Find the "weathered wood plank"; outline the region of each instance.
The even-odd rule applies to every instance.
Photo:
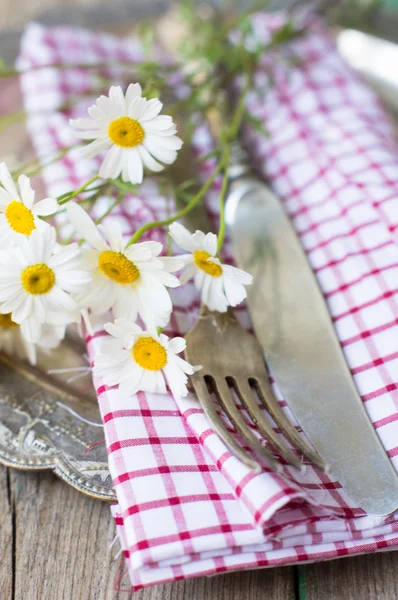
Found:
[[[114,536],[114,525],[109,510],[109,505],[84,496],[59,480],[49,472],[31,473],[11,471],[11,494],[15,508],[15,600],[96,600],[115,599],[113,584],[118,564],[113,559],[114,550],[109,552],[108,547]],[[124,594],[123,599],[129,600],[130,594]]]
[[[0,465],[0,504],[1,508],[0,513],[0,582],[1,598],[5,600],[11,600],[13,589],[13,508],[11,502],[8,483],[9,474],[8,470]]]
[[[255,570],[228,574],[211,577],[203,577],[145,589],[135,593],[134,600],[243,600],[295,600],[293,568],[285,567],[286,568]],[[123,596],[119,595],[116,600],[123,600]],[[110,596],[107,600],[113,600]]]
[[[300,568],[300,600],[398,600],[398,552],[386,552],[358,557],[346,558],[333,561],[308,565],[304,569]]]

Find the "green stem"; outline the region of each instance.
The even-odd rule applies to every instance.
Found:
[[[228,186],[229,180],[229,173],[230,155],[229,148],[226,148],[225,153],[226,157],[221,192],[220,190],[219,204],[220,218],[218,235],[217,250],[218,254],[221,250],[224,242],[226,226],[225,217],[225,198]]]
[[[241,125],[245,111],[246,105],[246,97],[249,89],[250,79],[247,73],[247,76],[245,84],[241,92],[238,103],[235,110],[231,123],[229,130],[229,138],[233,140],[238,136]]]
[[[99,178],[98,174],[86,182],[76,190],[75,191],[64,194],[58,197],[57,198],[59,205],[62,205],[68,202],[77,196],[81,193],[85,191],[94,191],[92,190],[87,190],[88,187],[94,182],[99,179]],[[93,189],[95,190],[99,189],[97,187]]]
[[[136,231],[127,244],[128,245],[138,242],[142,235],[153,228],[166,226],[183,217],[191,211],[201,200],[210,188],[217,176],[223,169],[225,165],[225,156],[220,161],[210,177],[198,192],[184,208],[169,218],[149,223],[143,226]]]
[[[229,180],[228,169],[229,169],[230,157],[229,143],[233,142],[238,136],[241,125],[245,112],[246,98],[249,87],[249,77],[248,75],[245,84],[242,90],[232,118],[231,123],[228,129],[228,143],[224,146],[225,165],[222,186],[220,193],[219,202],[220,219],[219,226],[217,246],[217,253],[219,254],[223,246],[225,235],[226,226],[225,217],[225,198],[228,187]]]

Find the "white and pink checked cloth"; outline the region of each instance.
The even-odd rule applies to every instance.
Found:
[[[249,107],[268,129],[269,139],[252,132],[248,135],[253,156],[281,199],[297,231],[326,298],[342,346],[369,415],[395,467],[398,463],[398,250],[396,235],[398,224],[398,150],[392,126],[375,97],[339,58],[333,42],[319,24],[314,22],[311,33],[290,45],[302,63],[294,68],[280,65],[274,69],[275,86],[269,89],[267,75],[259,73],[257,89],[250,94]],[[109,455],[109,464],[118,500],[112,509],[133,589],[160,582],[233,570],[327,559],[398,547],[398,515],[380,519],[365,514],[346,497],[338,482],[309,467],[304,476],[287,467],[281,476],[266,470],[256,475],[234,458],[212,430],[193,396],[177,403],[170,397],[142,393],[129,398],[96,380],[96,384]],[[44,68],[23,75],[22,86],[30,133],[36,150],[42,161],[57,149],[77,143],[67,120],[83,113],[90,102],[104,90],[95,70]],[[66,27],[46,28],[34,23],[28,27],[23,38],[19,65],[24,68],[61,62],[79,63],[140,60],[138,42]],[[163,217],[170,207],[159,191],[155,180],[148,178],[138,197],[126,198],[114,218],[118,218],[126,235],[147,221]],[[44,177],[48,193],[54,196],[80,185],[97,171],[99,160],[81,161],[72,150],[62,161],[44,168]],[[172,291],[175,310],[166,334],[185,334],[195,321],[200,303],[192,284]],[[198,128],[194,141],[197,152],[207,152],[212,142],[206,129]],[[90,357],[94,358],[105,335],[100,325],[88,342]],[[217,218],[217,198],[220,182],[216,182],[207,200],[210,219]],[[268,36],[268,15],[260,15],[255,29]],[[125,86],[131,80],[129,69],[119,70],[114,77]],[[236,311],[243,325],[251,326],[245,306]],[[200,166],[202,178],[213,168],[210,160]],[[225,259],[233,260],[227,243]],[[163,234],[155,231],[152,235],[164,240]]]

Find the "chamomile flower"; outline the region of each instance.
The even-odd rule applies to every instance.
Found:
[[[168,323],[172,309],[172,303],[166,287],[179,287],[179,280],[171,273],[180,269],[184,265],[181,260],[171,257],[159,257],[163,245],[154,241],[125,245],[119,225],[114,221],[105,226],[96,226],[90,217],[79,205],[71,203],[67,209],[69,218],[78,233],[91,245],[92,249],[83,250],[84,267],[91,272],[92,281],[89,287],[76,298],[81,307],[90,308],[94,315],[100,315],[112,309],[114,318],[125,318],[135,321],[139,315],[149,327],[164,326]]]
[[[29,177],[22,175],[18,178],[18,185],[15,184],[9,171],[4,161],[0,166],[0,248],[8,248],[17,244],[21,238],[30,236],[35,229],[41,229],[49,225],[39,218],[44,217],[54,214],[58,208],[58,204],[56,200],[51,198],[47,198],[35,203],[35,193],[31,186]]]
[[[163,105],[158,99],[148,100],[142,97],[142,90],[140,84],[129,84],[125,96],[120,86],[112,86],[109,91],[109,96],[101,96],[88,110],[91,119],[81,118],[69,121],[76,130],[76,135],[82,139],[94,140],[82,150],[82,156],[90,158],[107,149],[108,151],[99,171],[100,178],[115,179],[121,175],[123,181],[129,181],[134,184],[142,183],[144,167],[156,172],[175,161],[182,142],[176,135],[176,127],[171,117],[159,114]]]
[[[63,325],[78,319],[78,306],[69,294],[78,292],[91,281],[87,271],[82,270],[80,264],[80,250],[76,244],[61,247],[56,244],[54,227],[49,226],[42,231],[34,230],[29,237],[22,238],[16,247],[0,252],[0,314],[11,314],[11,320],[21,325],[21,333],[28,342],[36,342],[41,338],[44,323]]]
[[[186,268],[180,279],[182,285],[194,277],[195,286],[201,292],[201,300],[211,311],[226,312],[228,306],[236,306],[246,298],[245,286],[252,284],[252,276],[244,271],[230,265],[222,264],[216,256],[217,250],[217,236],[212,233],[204,233],[198,230],[192,235],[184,226],[178,223],[172,223],[169,229],[171,235],[174,240],[182,249],[187,250],[190,254],[178,256],[184,261]]]
[[[0,351],[5,353],[25,360],[26,358],[32,364],[36,364],[38,350],[46,352],[58,346],[65,334],[65,326],[57,325],[43,324],[41,332],[40,340],[37,344],[27,341],[22,334],[20,325],[12,320],[10,312],[7,314],[0,314]]]
[[[172,339],[163,334],[159,335],[142,330],[139,326],[125,319],[119,319],[112,323],[108,323],[103,327],[112,337],[103,344],[100,355],[96,359],[94,363],[94,373],[103,379],[106,384],[111,386],[118,385],[121,391],[127,394],[132,395],[140,391],[165,394],[168,386],[174,398],[178,399],[187,395],[187,375],[193,374],[197,368],[192,366],[177,355],[185,349],[186,343],[184,338],[179,337]]]

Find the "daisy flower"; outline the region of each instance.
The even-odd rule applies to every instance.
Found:
[[[193,374],[197,368],[192,366],[177,355],[185,349],[186,345],[185,339],[180,337],[170,339],[164,334],[159,335],[142,330],[139,326],[125,319],[119,319],[112,323],[108,323],[103,327],[113,338],[103,343],[100,355],[96,359],[94,363],[94,373],[110,386],[118,385],[121,391],[127,394],[132,395],[140,391],[165,394],[168,386],[173,396],[176,400],[187,395],[187,375]]]
[[[140,84],[129,84],[125,96],[120,86],[112,86],[109,91],[109,96],[102,96],[87,110],[91,118],[80,118],[69,122],[77,130],[76,134],[80,139],[94,140],[82,150],[82,157],[91,158],[104,150],[108,150],[99,172],[100,177],[107,179],[117,179],[121,174],[123,181],[137,184],[142,182],[144,167],[156,172],[164,168],[163,164],[171,164],[176,160],[177,152],[182,147],[182,142],[176,135],[176,127],[171,117],[159,114],[163,105],[158,99],[148,100],[142,97],[142,90]]]
[[[35,193],[31,186],[29,177],[22,175],[18,178],[18,185],[15,184],[9,171],[4,161],[0,166],[0,248],[6,248],[18,244],[19,240],[24,237],[29,237],[35,229],[41,229],[49,225],[39,218],[44,217],[54,214],[58,208],[58,204],[56,200],[51,198],[47,198],[35,203]]]
[[[72,203],[67,208],[69,218],[78,233],[93,247],[83,251],[84,268],[91,271],[92,282],[86,290],[76,297],[80,306],[91,309],[93,314],[100,315],[112,309],[114,318],[125,318],[135,321],[139,315],[149,328],[167,325],[172,309],[172,303],[166,287],[176,287],[180,284],[178,279],[171,273],[182,268],[184,262],[172,257],[158,257],[162,249],[162,243],[151,241],[133,244],[126,246],[118,223],[114,221],[109,222],[107,226],[96,226],[87,213],[78,204]]]
[[[43,324],[48,323],[61,325],[78,320],[78,306],[69,294],[78,292],[90,282],[90,275],[80,267],[81,258],[79,247],[75,244],[61,247],[56,244],[56,235],[53,227],[49,226],[42,231],[34,230],[29,237],[23,237],[17,246],[0,253],[0,313],[5,314],[11,313],[11,320],[21,325],[21,332],[27,341],[36,343],[42,334]]]
[[[222,264],[216,256],[217,250],[217,236],[212,233],[204,233],[198,230],[192,235],[184,226],[178,223],[172,223],[169,229],[170,235],[182,249],[187,250],[190,254],[178,256],[184,261],[186,268],[180,279],[182,285],[194,277],[195,286],[201,292],[201,301],[211,310],[219,312],[226,312],[228,306],[236,306],[246,298],[245,286],[252,284],[252,276],[244,271],[230,265]]]
[[[65,333],[65,326],[60,326],[45,324],[42,327],[40,340],[37,344],[27,341],[22,334],[20,326],[12,320],[10,312],[7,314],[0,314],[0,352],[4,352],[22,359],[27,359],[33,366],[37,361],[37,351],[41,350],[45,352],[57,347],[64,337]]]

